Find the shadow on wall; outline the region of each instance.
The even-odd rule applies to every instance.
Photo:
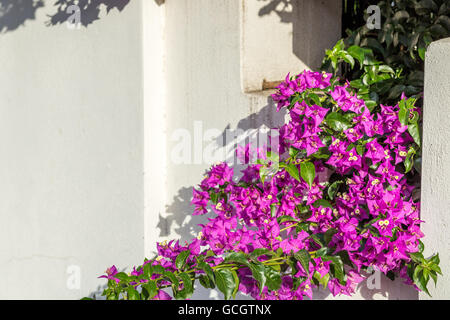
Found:
[[[114,9],[121,11],[129,4],[130,0],[53,0],[53,6],[47,6],[52,9],[52,14],[47,15],[49,19],[46,23],[47,26],[51,26],[64,23],[73,15],[74,10],[68,10],[71,6],[76,4],[80,10],[80,24],[85,27],[100,19],[100,15],[103,9],[108,13]],[[50,1],[40,0],[0,0],[0,33],[4,33],[16,30],[21,26],[25,25],[26,21],[36,19],[36,14],[37,10],[44,7]],[[156,3],[161,4],[161,0],[155,0]],[[56,12],[55,14],[53,8],[56,7]]]
[[[261,17],[275,13],[279,18],[281,23],[292,24],[292,44],[293,52],[301,61],[314,70],[320,68],[324,52],[321,48],[330,48],[335,44],[328,41],[327,37],[317,38],[318,34],[336,33],[336,30],[332,29],[332,24],[326,23],[342,11],[341,1],[331,0],[257,0],[266,3],[259,10],[258,15]],[[315,46],[305,46],[305,43],[315,43]],[[321,19],[316,18],[320,12]]]
[[[80,24],[86,27],[90,24],[100,19],[101,10],[105,9],[108,14],[112,9],[116,9],[121,11],[129,4],[130,0],[59,0],[54,4],[57,8],[57,12],[49,17],[48,25],[54,25],[58,24],[65,23],[73,13],[73,11],[68,11],[69,7],[76,4],[80,9]]]
[[[0,33],[2,33],[16,30],[16,29],[22,25],[28,20],[34,20],[36,17],[36,11],[40,8],[44,6],[44,0],[0,0]]]

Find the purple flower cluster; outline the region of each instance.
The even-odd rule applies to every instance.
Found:
[[[314,165],[316,174],[311,184],[293,174],[286,166],[280,165],[277,171],[261,181],[262,164],[250,164],[243,170],[240,180],[234,179],[234,170],[225,163],[212,166],[198,187],[193,190],[194,215],[208,214],[208,218],[197,238],[184,245],[174,242],[158,245],[158,258],[148,262],[174,272],[178,270],[174,262],[181,251],[190,250],[187,265],[195,267],[198,256],[204,256],[204,260],[214,268],[222,263],[227,253],[238,252],[249,254],[260,248],[278,253],[279,259],[306,251],[311,255],[306,264],[299,261],[289,264],[281,272],[281,286],[276,290],[269,290],[268,286],[260,287],[250,268],[243,266],[237,270],[240,291],[257,299],[297,299],[312,298],[313,289],[318,286],[318,280],[327,279],[325,285],[334,296],[339,294],[352,295],[360,282],[364,280],[362,270],[372,268],[404,278],[407,283],[413,284],[407,273],[410,254],[418,251],[419,239],[424,236],[420,229],[419,203],[413,200],[414,184],[409,182],[403,163],[414,140],[398,119],[399,106],[379,106],[376,112],[371,112],[363,100],[358,98],[348,83],[340,85],[327,73],[306,71],[294,77],[287,77],[272,97],[277,103],[277,110],[288,108],[290,120],[280,128],[280,150],[270,150],[279,154],[280,164],[289,164],[301,172],[303,163],[308,161]],[[262,254],[257,261],[266,262],[271,258]],[[114,279],[115,268],[104,277]],[[171,297],[158,293],[158,300]],[[298,154],[292,157],[291,150],[296,150]],[[339,261],[344,261],[341,274]],[[313,99],[307,100],[308,94],[313,94]]]

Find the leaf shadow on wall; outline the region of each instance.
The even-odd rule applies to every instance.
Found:
[[[51,13],[46,15],[49,17],[45,24],[51,26],[66,23],[75,12],[72,6],[76,5],[79,10],[80,25],[87,27],[96,21],[101,19],[101,14],[104,9],[107,15],[111,10],[115,9],[121,12],[131,1],[129,0],[52,0],[53,6],[45,6],[51,1],[39,0],[0,0],[0,33],[4,33],[16,30],[20,27],[25,25],[27,21],[36,20],[36,13],[41,8],[51,9]],[[161,4],[160,0],[154,0],[159,5]]]
[[[36,11],[44,6],[44,0],[0,0],[0,33],[4,33],[18,29],[20,26],[24,25],[27,20],[35,20],[36,16]]]
[[[333,0],[257,0],[262,4],[257,16],[262,17],[274,14],[278,16],[280,23],[288,24],[292,24],[292,53],[307,66],[313,70],[316,70],[320,68],[325,50],[334,46],[336,41],[341,37],[341,32],[340,28],[336,28],[335,17],[342,11],[341,1]],[[309,43],[315,45],[304,45]],[[328,24],[327,21],[333,21]],[[316,18],[320,15],[320,19]]]
[[[46,24],[50,26],[65,23],[74,14],[74,10],[69,10],[70,6],[78,5],[80,12],[80,22],[82,26],[86,27],[91,24],[100,19],[101,11],[105,8],[107,15],[111,10],[116,9],[120,12],[129,4],[130,0],[57,0],[54,5],[58,8],[56,14],[49,15],[49,20]]]

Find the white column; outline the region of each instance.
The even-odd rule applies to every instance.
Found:
[[[159,239],[159,233],[157,227],[160,215],[164,215],[166,194],[166,120],[165,89],[164,60],[164,41],[163,36],[165,12],[165,5],[161,2],[142,0],[143,28],[142,40],[143,44],[143,80],[144,120],[144,197],[145,201],[144,224],[144,244],[145,256],[150,258],[156,250],[156,243]]]
[[[440,266],[444,276],[438,279],[437,289],[433,284],[429,285],[433,299],[450,299],[450,235],[449,231],[450,217],[450,119],[450,37],[433,43],[427,49],[425,68],[425,84],[423,134],[422,186],[422,203],[421,218],[426,221],[421,227],[425,235],[424,241],[426,257],[438,251],[441,261]],[[427,299],[428,295],[420,293],[421,299]]]

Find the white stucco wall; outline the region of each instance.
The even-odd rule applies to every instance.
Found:
[[[113,8],[106,16],[103,7],[99,20],[78,30],[69,30],[66,25],[46,26],[48,15],[54,12],[53,1],[45,1],[46,6],[37,9],[35,19],[31,18],[17,28],[0,34],[0,272],[3,276],[0,299],[78,299],[95,291],[106,282],[96,277],[112,264],[125,267],[142,262],[144,249],[143,206],[143,126],[141,1],[130,1],[121,12]],[[81,273],[80,288],[70,290],[66,285],[73,277],[78,269]],[[18,18],[16,10],[10,21]]]
[[[276,81],[284,79],[288,72],[295,75],[299,70],[310,69],[317,70],[321,65],[325,50],[331,48],[341,36],[341,21],[342,1],[336,0],[295,0],[287,2],[281,1],[261,1],[243,0],[240,7],[241,57],[241,78],[242,88],[245,92],[249,92],[262,90],[263,80],[270,81]]]
[[[421,217],[426,222],[421,226],[424,233],[425,256],[430,256],[439,251],[440,265],[443,275],[439,277],[437,287],[430,281],[430,293],[433,299],[450,299],[450,236],[448,230],[450,226],[450,217],[449,213],[450,203],[450,164],[449,160],[450,150],[449,140],[450,136],[450,59],[449,55],[450,49],[450,37],[432,43],[427,50],[425,64],[424,116],[423,121],[423,140]],[[420,299],[430,299],[426,294],[421,294]]]

